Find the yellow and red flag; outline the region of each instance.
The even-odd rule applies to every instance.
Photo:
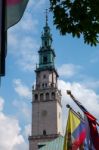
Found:
[[[86,134],[86,126],[84,122],[78,117],[77,118],[77,114],[76,116],[75,114],[70,108],[67,122],[66,132],[65,134],[64,143],[63,150],[83,150],[85,145],[83,144],[85,144]]]
[[[99,150],[99,134],[97,128],[96,118],[89,112],[88,111],[79,101],[74,98],[73,99],[73,100],[79,107],[83,112],[87,121],[88,121],[87,125],[89,129],[90,139],[91,147],[90,145],[91,148],[89,149],[95,150]]]

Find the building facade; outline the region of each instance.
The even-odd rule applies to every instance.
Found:
[[[62,135],[62,113],[61,96],[61,92],[58,88],[58,84],[57,83],[58,77],[59,77],[54,63],[55,59],[55,53],[53,48],[52,47],[52,36],[50,32],[50,27],[48,26],[48,22],[47,17],[46,15],[46,24],[45,24],[41,38],[42,42],[41,46],[38,52],[39,56],[39,63],[36,67],[35,74],[36,72],[36,84],[34,88],[33,86],[32,93],[32,125],[31,136],[29,136],[29,150],[38,150],[40,145],[41,146],[42,146],[44,142],[50,141]]]

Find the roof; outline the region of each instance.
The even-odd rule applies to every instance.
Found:
[[[61,136],[52,141],[47,143],[45,147],[44,145],[41,149],[40,147],[40,150],[63,150],[63,148],[64,138]]]

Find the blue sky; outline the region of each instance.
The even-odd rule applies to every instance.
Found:
[[[48,0],[30,0],[28,4],[27,8],[21,21],[16,25],[9,29],[8,34],[8,48],[6,62],[6,76],[2,80],[0,90],[0,149],[5,150],[28,150],[28,136],[30,133],[31,116],[32,86],[35,82],[35,72],[34,74],[35,67],[38,62],[38,52],[41,42],[41,33],[45,24],[45,9],[49,7]],[[49,13],[49,25],[51,29],[51,32],[53,36],[53,47],[56,53],[56,59],[55,63],[60,77],[58,82],[59,88],[62,92],[63,116],[63,131],[65,130],[66,120],[68,111],[65,106],[68,102],[74,109],[79,110],[70,98],[66,94],[66,90],[71,90],[75,97],[82,102],[85,107],[99,119],[99,71],[98,67],[99,65],[99,46],[93,47],[84,44],[82,36],[80,39],[74,38],[70,35],[65,36],[61,36],[59,32],[53,24],[52,15],[53,14]]]

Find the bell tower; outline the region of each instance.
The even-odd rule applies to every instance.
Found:
[[[54,63],[55,57],[55,52],[53,48],[52,47],[52,36],[50,32],[50,28],[48,25],[48,17],[46,12],[46,21],[41,37],[41,46],[38,52],[39,56],[39,63],[36,67],[35,74],[36,72],[36,84],[34,88],[33,86],[32,93],[32,98],[33,96],[32,103],[32,127],[31,136],[29,136],[29,150],[38,150],[40,146],[43,146],[44,142],[47,142],[52,140],[56,138],[62,134],[62,113],[61,96],[61,92],[58,88],[58,84],[57,83],[58,77],[59,77]]]

